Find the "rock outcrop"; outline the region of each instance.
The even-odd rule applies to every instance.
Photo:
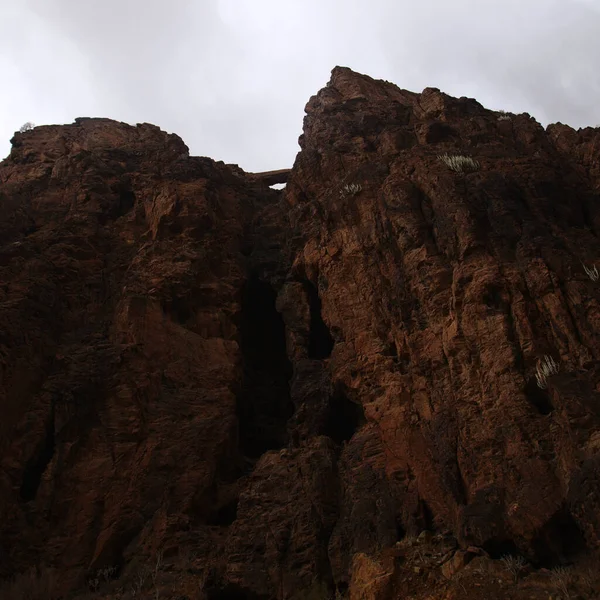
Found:
[[[88,588],[106,598],[156,592],[175,598],[311,600],[336,594],[357,599],[466,597],[505,598],[549,597],[545,570],[595,557],[600,541],[600,262],[600,129],[574,130],[560,123],[544,129],[531,116],[494,113],[470,98],[452,98],[431,87],[418,95],[338,66],[326,87],[308,101],[300,150],[292,170],[255,174],[205,158],[191,157],[181,139],[146,124],[134,127],[104,119],[78,119],[73,125],[40,127],[14,136],[12,154],[0,166],[0,578],[18,577],[10,589],[50,572],[55,578],[53,597]],[[597,584],[582,575],[568,581],[582,595]],[[286,180],[283,192],[267,187]]]
[[[292,169],[281,169],[279,170],[257,173],[250,174],[254,180],[259,181],[267,185],[271,186],[277,184],[286,184]]]

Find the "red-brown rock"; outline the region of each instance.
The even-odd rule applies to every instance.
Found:
[[[294,247],[294,273],[306,273],[319,292],[324,320],[337,339],[328,365],[333,382],[364,407],[369,429],[377,432],[381,455],[371,459],[378,477],[393,486],[393,502],[386,508],[409,531],[420,517],[424,525],[450,528],[463,542],[480,545],[497,554],[517,548],[540,560],[573,552],[578,545],[599,543],[598,496],[590,490],[597,474],[595,446],[600,416],[597,375],[599,309],[597,283],[587,276],[581,263],[592,269],[600,253],[596,223],[600,198],[594,173],[599,159],[587,133],[556,146],[552,136],[526,114],[500,120],[472,99],[453,99],[431,88],[416,96],[344,69],[336,69],[328,86],[308,102],[302,146],[287,187],[293,229],[304,233]],[[481,165],[474,172],[454,173],[437,157],[443,153],[469,155]],[[549,354],[561,365],[544,391],[535,384],[536,363]],[[343,450],[347,455],[360,438],[355,436]],[[404,141],[390,147],[390,137]]]
[[[85,589],[87,582],[112,569],[98,591],[105,597],[120,597],[152,567],[140,590],[212,600],[314,598],[337,592],[357,598],[444,598],[464,597],[442,568],[454,556],[451,576],[482,548],[493,559],[520,554],[540,567],[590,556],[600,543],[600,288],[593,269],[600,261],[600,131],[555,125],[545,130],[528,115],[498,115],[471,99],[450,97],[431,87],[418,94],[336,67],[327,86],[308,101],[300,152],[290,173],[247,174],[235,166],[191,156],[181,139],[146,124],[134,127],[104,119],[78,119],[74,125],[41,127],[14,136],[11,156],[0,165],[0,579],[27,573],[33,567],[60,575],[56,593]],[[476,162],[463,172],[452,171],[439,157],[445,154],[470,156]],[[549,355],[559,368],[539,388],[535,369]],[[397,552],[396,541],[426,529],[446,536],[425,536]],[[508,597],[506,589],[485,587],[486,598]],[[274,178],[287,178],[285,192],[268,189]],[[478,599],[479,580],[464,579]]]

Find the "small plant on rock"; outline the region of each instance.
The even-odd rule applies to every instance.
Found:
[[[551,356],[545,355],[543,359],[539,360],[536,367],[536,378],[537,384],[540,389],[545,389],[547,386],[547,378],[552,375],[556,374],[559,370],[559,365]]]
[[[568,600],[572,597],[570,594],[573,582],[573,574],[568,568],[558,566],[551,570],[551,576],[552,580],[558,591],[563,595],[564,599]]]
[[[163,551],[159,550],[156,556],[154,567],[151,572],[151,576],[156,600],[159,600],[160,593],[157,581],[158,581],[159,574],[163,566]]]
[[[97,592],[102,585],[107,583],[114,579],[117,572],[116,567],[108,567],[98,570],[93,576],[88,579],[88,586],[92,592]]]
[[[136,597],[143,594],[146,584],[151,573],[151,569],[146,565],[138,570],[135,576],[131,591],[133,596]]]
[[[345,197],[351,195],[355,195],[359,193],[362,189],[361,185],[360,184],[356,184],[352,183],[354,184],[348,184],[343,187],[340,191],[340,196]]]
[[[597,268],[594,264],[591,269],[586,266],[587,265],[582,265],[586,273],[590,279],[594,282],[598,280],[600,276]]]
[[[20,127],[19,132],[19,133],[23,133],[27,131],[31,130],[35,127],[34,123],[30,122],[26,122]]]
[[[461,173],[469,171],[474,171],[480,169],[480,164],[471,157],[462,155],[450,155],[446,153],[445,154],[439,155],[438,158],[440,160],[453,171]]]
[[[506,555],[501,558],[501,560],[505,567],[511,574],[516,583],[520,574],[526,564],[526,560],[522,556]]]

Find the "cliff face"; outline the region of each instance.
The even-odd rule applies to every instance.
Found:
[[[190,157],[183,141],[148,124],[133,127],[103,119],[78,119],[74,125],[42,127],[14,136],[11,156],[0,165],[0,576],[7,578],[35,566],[56,577],[56,595],[90,586],[109,597],[124,597],[152,564],[137,596],[155,587],[167,598],[323,598],[334,591],[355,598],[458,598],[467,584],[471,598],[522,597],[548,598],[548,585],[538,569],[581,562],[594,555],[600,541],[600,282],[594,269],[600,258],[600,129],[575,131],[561,124],[544,129],[529,116],[493,113],[471,99],[454,99],[432,88],[417,95],[338,67],[327,86],[307,103],[301,147],[284,192],[268,188],[269,180],[205,158]],[[504,555],[524,556],[532,573],[520,582],[486,576]],[[470,156],[458,172],[439,156]],[[586,582],[571,575],[570,585],[583,595]],[[418,541],[428,549],[416,557],[413,537],[426,530]]]

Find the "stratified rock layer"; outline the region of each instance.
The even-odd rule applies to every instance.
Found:
[[[405,581],[398,541],[427,529],[437,532],[441,571],[430,579],[439,598],[453,598],[446,581],[472,561],[520,553],[539,568],[592,554],[600,543],[600,286],[594,266],[600,262],[600,131],[556,125],[544,129],[528,115],[500,115],[467,98],[455,99],[431,88],[418,95],[338,67],[327,86],[307,103],[301,150],[291,171],[247,175],[238,167],[191,156],[181,139],[146,124],[134,127],[104,119],[78,119],[73,125],[41,127],[15,136],[11,155],[0,167],[0,576],[5,578],[39,565],[60,573],[59,590],[80,589],[108,568],[114,586],[136,580],[147,564],[154,564],[153,585],[165,592],[215,600],[322,597],[333,592],[377,600],[410,588],[415,598],[433,593]],[[471,169],[455,172],[439,156],[446,154],[472,157]],[[558,368],[543,381],[537,371],[550,356]],[[289,180],[283,193],[266,187],[281,176]]]

